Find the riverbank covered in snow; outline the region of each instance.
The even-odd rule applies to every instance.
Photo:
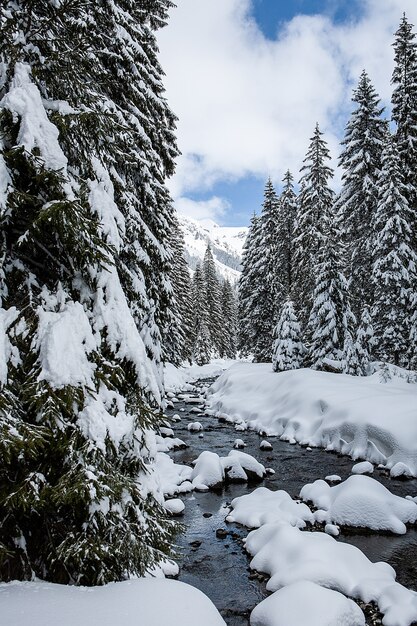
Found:
[[[358,377],[303,369],[277,373],[272,372],[271,364],[237,363],[224,372],[212,386],[208,402],[210,413],[236,423],[238,430],[251,429],[294,443],[318,447],[348,455],[355,459],[366,459],[374,463],[384,465],[395,476],[404,475],[417,476],[417,385],[393,375],[386,383],[379,372],[367,377]]]

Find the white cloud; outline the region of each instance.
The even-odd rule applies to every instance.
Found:
[[[288,167],[297,175],[316,121],[325,132],[335,159],[339,150],[338,144],[349,112],[351,91],[362,69],[366,68],[385,102],[389,103],[393,53],[391,45],[403,11],[417,24],[417,2],[413,0],[362,0],[363,13],[358,21],[336,26],[327,16],[297,16],[281,29],[275,41],[267,40],[250,16],[251,0],[178,0],[178,7],[172,11],[169,25],[159,33],[162,64],[166,73],[165,84],[170,105],[179,117],[178,140],[183,156],[179,158],[177,173],[169,185],[175,199],[198,189],[210,190],[215,181],[237,179],[248,174],[264,177],[270,175],[278,182]],[[190,210],[222,214],[215,204],[221,201],[217,197],[207,203],[189,204]],[[185,209],[187,204],[183,197],[179,205]]]
[[[214,196],[208,200],[200,201],[196,201],[186,197],[178,197],[176,200],[176,208],[179,213],[195,219],[202,220],[211,219],[209,220],[218,221],[230,206],[228,202],[224,199],[216,196]]]

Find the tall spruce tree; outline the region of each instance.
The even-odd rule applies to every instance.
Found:
[[[258,323],[258,319],[256,314],[257,292],[260,282],[259,261],[261,253],[261,221],[259,216],[253,215],[245,243],[243,248],[242,263],[242,270],[238,285],[238,349],[243,356],[252,355],[257,354]]]
[[[193,297],[193,357],[198,365],[208,364],[213,353],[213,344],[209,328],[209,316],[208,303],[205,278],[200,263],[197,263],[193,279],[192,293]]]
[[[308,339],[309,359],[313,369],[322,369],[326,366],[325,359],[339,361],[344,360],[344,354],[346,334],[352,327],[354,323],[354,317],[351,312],[348,297],[348,284],[342,271],[339,250],[337,225],[334,220],[330,219],[322,242],[315,273],[315,284],[313,294],[313,303],[308,322]]]
[[[356,106],[346,127],[339,163],[343,170],[342,179],[342,188],[337,203],[337,211],[341,226],[346,254],[346,264],[345,271],[350,280],[350,289],[353,310],[358,314],[364,302],[371,303],[372,238],[371,233],[372,219],[376,209],[378,193],[378,178],[381,167],[381,157],[387,128],[386,121],[381,118],[383,110],[380,106],[380,100],[366,72],[362,71],[357,88],[354,90],[352,99]]]
[[[173,157],[177,152],[173,138],[173,117],[164,101],[153,30],[164,22],[169,2],[111,2],[84,3],[73,0],[64,3],[18,0],[1,8],[0,73],[1,185],[0,208],[2,272],[0,289],[2,329],[7,358],[1,369],[2,399],[0,409],[0,494],[0,574],[3,579],[39,577],[59,582],[81,584],[101,584],[133,574],[142,575],[168,552],[173,525],[165,516],[161,496],[152,485],[152,429],[157,427],[161,383],[158,377],[159,339],[170,309],[169,252],[164,252],[173,212],[163,178],[173,170]],[[129,76],[121,91],[120,79]]]
[[[376,352],[380,359],[399,365],[407,366],[415,354],[415,346],[410,346],[410,335],[415,293],[414,289],[417,263],[417,257],[412,247],[412,234],[411,225],[414,221],[414,213],[408,204],[396,142],[388,137],[382,160],[382,168],[379,180],[379,190],[378,207],[375,215],[373,227],[374,234],[373,255],[374,262],[372,276],[375,294],[372,315],[375,334]]]
[[[236,358],[237,346],[236,347],[237,337],[237,303],[235,293],[230,281],[226,279],[223,281],[221,297],[222,309],[222,322],[221,345],[220,357],[232,359]]]
[[[393,92],[392,99],[392,118],[396,124],[396,130],[395,139],[403,173],[406,198],[411,209],[417,212],[417,74],[417,45],[416,36],[413,30],[413,26],[404,14],[400,22],[399,28],[395,34],[394,49],[394,69],[392,77]],[[413,227],[415,234],[417,226],[415,221]]]
[[[203,276],[205,283],[205,289],[208,315],[207,322],[212,344],[213,354],[220,355],[222,348],[222,314],[221,291],[221,287],[216,268],[210,244],[207,245],[202,268]]]
[[[256,288],[255,311],[256,321],[256,348],[254,353],[255,361],[260,362],[266,362],[271,360],[272,340],[275,313],[282,297],[282,287],[278,276],[277,265],[279,213],[279,204],[277,195],[270,177],[265,186],[264,198],[260,220],[260,249],[256,258],[258,277]]]
[[[278,227],[277,238],[277,252],[275,261],[277,269],[278,281],[281,288],[281,294],[283,298],[291,298],[294,280],[294,236],[297,212],[297,197],[294,190],[293,177],[289,170],[287,171],[283,180],[283,189],[279,199]],[[280,307],[278,302],[278,308],[277,313],[281,312],[285,299]]]
[[[297,319],[292,301],[287,298],[282,309],[280,316],[273,333],[274,340],[272,352],[272,361],[273,371],[278,372],[302,368],[305,351],[305,348],[302,342],[300,325]]]
[[[318,124],[316,124],[314,133],[310,140],[310,144],[301,171],[300,188],[295,235],[295,253],[294,257],[295,269],[294,281],[295,285],[293,295],[302,326],[306,325],[312,304],[312,298],[315,281],[315,275],[319,254],[323,247],[326,237],[327,227],[334,200],[334,193],[329,186],[334,171],[329,167],[330,154]]]

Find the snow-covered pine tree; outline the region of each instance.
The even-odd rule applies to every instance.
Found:
[[[255,311],[257,299],[257,291],[260,283],[259,264],[259,260],[261,253],[261,222],[260,217],[254,214],[250,225],[243,249],[242,262],[242,270],[238,285],[238,349],[243,356],[252,355],[257,353],[258,321]]]
[[[153,268],[140,240],[132,239],[130,228],[143,231],[163,256],[163,239],[151,225],[154,208],[150,188],[167,197],[162,175],[169,172],[168,160],[164,170],[158,169],[157,140],[166,139],[159,149],[173,155],[172,122],[160,91],[152,93],[143,77],[148,73],[160,85],[160,67],[151,62],[143,69],[139,55],[134,66],[124,67],[119,56],[111,73],[102,60],[101,40],[110,45],[117,23],[108,21],[98,40],[97,10],[105,5],[121,8],[121,3],[44,2],[19,0],[1,7],[0,52],[0,139],[1,308],[2,343],[6,348],[1,368],[0,451],[2,462],[0,473],[0,574],[3,579],[37,577],[64,583],[99,584],[143,573],[168,551],[173,524],[166,516],[152,473],[153,430],[160,420],[152,409],[160,401],[160,382],[157,376],[158,345],[143,344],[140,322],[151,321],[144,338],[159,334],[151,319],[162,320],[164,305],[151,279],[152,272],[158,285],[160,265]],[[125,147],[135,146],[144,129],[125,123],[119,106],[111,97],[112,87],[120,94],[120,78],[129,75],[129,88],[139,87],[155,109],[161,104],[164,112],[155,131],[155,146],[143,141],[140,156],[131,148],[121,155]],[[129,49],[156,49],[153,29],[167,2],[149,3],[144,8],[140,2],[140,14]],[[150,130],[157,121],[143,107],[141,115]],[[124,16],[137,9],[134,2],[123,2]],[[135,195],[141,198],[141,212],[133,210]],[[138,269],[147,266],[147,276]]]
[[[343,149],[338,162],[343,170],[342,179],[342,188],[336,204],[336,209],[341,226],[346,257],[345,273],[349,278],[352,307],[357,315],[364,303],[371,303],[372,237],[371,228],[372,218],[376,209],[378,190],[377,182],[381,166],[381,158],[387,127],[386,121],[381,118],[383,110],[380,106],[380,100],[366,72],[362,71],[357,88],[354,90],[352,99],[356,106],[345,129],[345,137],[342,143]]]
[[[208,328],[212,343],[213,354],[220,355],[222,348],[222,325],[223,321],[222,316],[221,288],[220,281],[218,277],[210,244],[208,244],[206,249],[202,267],[202,270],[205,283],[205,289],[208,315],[207,320]]]
[[[352,334],[349,329],[345,329],[345,335],[343,353],[343,372],[347,374],[355,376],[362,375],[362,370],[357,343],[352,336]]]
[[[416,36],[413,30],[413,26],[404,14],[400,22],[399,28],[395,34],[394,49],[394,69],[391,82],[394,88],[392,98],[392,118],[396,124],[395,140],[401,164],[401,168],[404,179],[405,193],[410,209],[417,212],[417,80],[417,47]],[[414,246],[416,251],[417,231],[417,221],[412,224],[415,239]]]
[[[287,171],[283,180],[283,189],[279,199],[278,223],[276,265],[278,277],[278,281],[282,291],[282,297],[287,298],[291,297],[294,278],[294,235],[297,210],[297,197],[294,190],[293,177],[289,170]],[[282,307],[277,302],[279,314]]]
[[[370,363],[372,357],[374,342],[374,334],[369,307],[365,305],[362,311],[358,328],[356,334],[356,346],[359,363],[359,375],[369,375]]]
[[[381,360],[407,367],[415,352],[415,346],[410,346],[411,317],[414,311],[413,306],[415,294],[414,290],[417,262],[417,257],[411,245],[412,237],[411,225],[414,221],[414,212],[409,206],[405,193],[401,167],[395,140],[388,137],[382,158],[382,167],[379,179],[379,193],[377,210],[374,217],[373,230],[374,234],[372,279],[375,293],[372,314],[375,336],[376,354]]]
[[[203,365],[209,363],[211,357],[213,352],[213,343],[210,335],[209,326],[209,317],[206,288],[206,284],[203,271],[199,262],[197,264],[193,278],[192,292],[193,304],[193,357],[198,365]]]
[[[339,250],[337,224],[330,214],[327,228],[324,232],[315,272],[315,284],[313,294],[313,303],[308,322],[307,332],[309,340],[308,345],[310,362],[313,369],[323,369],[326,360],[343,362],[346,332],[353,326],[354,318],[349,305],[347,281],[342,271]]]
[[[256,288],[255,309],[253,313],[256,318],[256,349],[254,353],[255,362],[267,362],[271,360],[272,338],[276,310],[282,298],[282,289],[279,279],[277,264],[279,213],[279,201],[270,177],[265,185],[264,198],[260,220],[260,249],[257,255],[257,266],[258,278]]]
[[[330,158],[328,147],[317,123],[301,170],[300,191],[298,198],[298,205],[294,244],[294,287],[293,296],[302,327],[307,323],[312,304],[312,297],[315,281],[315,275],[319,254],[323,247],[327,225],[334,200],[334,193],[329,186],[334,171],[328,165]]]
[[[229,280],[223,280],[221,299],[222,305],[222,336],[220,357],[232,359],[236,358],[236,353],[237,349],[236,345],[237,337],[237,305],[235,292]]]
[[[297,319],[293,303],[289,298],[287,298],[282,309],[282,311],[274,330],[273,336],[274,340],[272,352],[272,361],[273,371],[278,372],[302,368],[305,351],[305,348],[302,342],[300,325]]]

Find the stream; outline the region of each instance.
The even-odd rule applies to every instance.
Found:
[[[266,467],[275,470],[274,474],[257,483],[226,485],[222,490],[203,493],[195,492],[182,496],[185,506],[184,515],[179,519],[185,525],[185,532],[177,538],[180,573],[178,579],[199,588],[211,599],[223,617],[228,626],[249,626],[249,614],[257,604],[268,595],[265,587],[267,578],[249,570],[249,558],[242,545],[242,538],[246,537],[250,530],[239,525],[225,522],[230,502],[236,497],[249,493],[261,484],[273,490],[284,489],[293,497],[297,497],[303,485],[332,474],[338,474],[344,480],[350,475],[354,460],[316,447],[310,450],[297,444],[293,445],[273,437],[268,438],[274,449],[267,451],[260,450],[259,445],[263,438],[253,431],[237,432],[232,424],[219,422],[217,418],[200,414],[205,410],[197,410],[198,405],[179,400],[174,407],[166,410],[167,418],[179,413],[182,421],[171,424],[175,434],[190,447],[174,451],[169,454],[176,463],[190,465],[204,449],[215,452],[220,456],[227,456],[237,438],[241,438],[247,444],[244,451],[253,456]],[[341,531],[338,540],[355,545],[372,561],[386,561],[396,569],[398,582],[417,591],[417,528],[409,528],[404,536],[368,531]],[[417,495],[417,479],[409,480],[392,479],[382,470],[376,468],[371,476],[386,486],[393,493],[400,496]],[[196,391],[186,395],[201,396],[213,381],[205,380],[194,384]],[[187,425],[195,421],[200,421],[204,427],[203,433],[188,431]]]

